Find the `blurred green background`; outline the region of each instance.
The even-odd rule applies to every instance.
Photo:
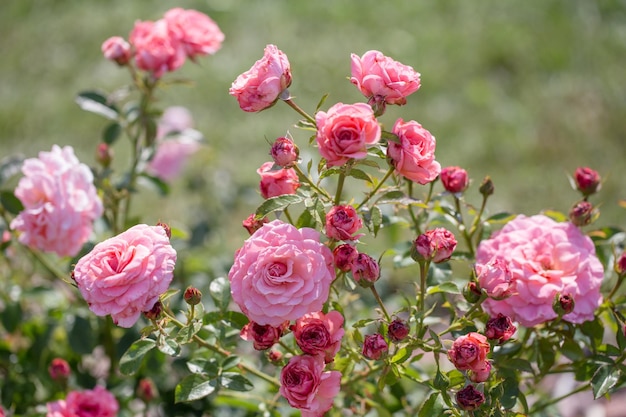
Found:
[[[350,74],[350,53],[362,54],[373,48],[421,72],[422,86],[403,107],[391,106],[381,120],[389,130],[397,117],[417,120],[437,137],[437,158],[442,164],[466,167],[474,181],[467,198],[478,203],[478,187],[483,177],[490,174],[497,188],[489,210],[534,214],[546,208],[567,212],[577,197],[566,177],[578,166],[591,166],[606,179],[601,193],[592,200],[603,205],[600,223],[624,226],[625,212],[616,202],[626,197],[626,144],[626,0],[552,0],[523,2],[507,0],[473,2],[346,0],[291,1],[199,0],[162,1],[146,0],[2,0],[0,6],[0,157],[18,153],[31,157],[55,144],[73,144],[81,160],[90,164],[105,121],[80,110],[73,100],[77,92],[93,88],[110,91],[128,82],[128,73],[101,57],[100,43],[113,34],[127,37],[135,20],[157,20],[171,7],[193,8],[209,14],[227,35],[222,49],[214,56],[200,59],[197,66],[188,62],[176,76],[192,79],[194,86],[174,86],[159,95],[162,107],[179,104],[190,108],[209,145],[191,159],[184,176],[173,184],[175,198],[165,199],[148,189],[142,191],[142,205],[134,205],[147,222],[161,220],[190,229],[196,242],[212,242],[228,252],[239,246],[246,235],[239,222],[259,204],[257,166],[269,159],[267,142],[290,131],[304,149],[308,134],[292,127],[299,117],[283,103],[259,114],[244,114],[227,91],[234,79],[262,56],[264,45],[274,43],[289,56],[293,73],[292,96],[311,113],[322,94],[330,93],[324,109],[337,102],[351,103],[365,100],[347,78]],[[123,146],[116,150],[117,161],[125,162]]]

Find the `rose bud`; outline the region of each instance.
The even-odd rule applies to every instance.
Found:
[[[488,320],[486,324],[485,332],[485,336],[490,340],[496,341],[497,344],[502,344],[511,338],[516,331],[516,327],[508,316],[499,313],[497,317],[493,317]]]
[[[440,178],[445,189],[447,191],[454,194],[461,193],[466,190],[469,185],[469,179],[467,171],[457,166],[450,166],[442,169],[440,174]]]
[[[96,160],[101,166],[105,168],[109,167],[112,161],[113,157],[113,151],[107,143],[99,143],[96,149]]]
[[[377,333],[375,334],[366,336],[363,344],[362,353],[365,358],[374,360],[378,360],[388,353],[388,345],[384,338],[381,334]]]
[[[556,293],[553,304],[553,310],[560,316],[565,315],[570,313],[574,310],[575,304],[575,300],[571,294],[564,294]]]
[[[354,240],[363,235],[354,235],[361,228],[363,224],[354,207],[350,205],[344,205],[342,206],[335,206],[326,214],[325,221],[325,228],[326,234],[329,238],[339,240]]]
[[[457,392],[455,397],[458,407],[466,411],[472,411],[477,409],[484,403],[485,399],[484,395],[479,391],[472,385],[468,385],[462,389]]]
[[[480,187],[479,186],[479,191],[485,198],[493,194],[495,190],[494,184],[493,183],[489,176],[487,176],[483,181]]]
[[[482,295],[482,292],[478,284],[474,281],[470,281],[467,286],[463,289],[463,295],[466,300],[470,303],[475,303],[479,301]]]
[[[48,370],[50,376],[53,380],[62,381],[66,380],[69,378],[71,370],[69,365],[67,361],[61,358],[54,358],[49,365]]]
[[[265,350],[270,348],[279,341],[280,337],[282,336],[288,325],[287,321],[276,327],[269,325],[261,325],[251,321],[243,327],[240,333],[241,338],[247,341],[252,341],[254,349],[259,350]]]
[[[601,183],[601,179],[597,171],[587,167],[580,167],[575,170],[574,177],[575,184],[577,189],[586,197],[594,193],[600,189]]]
[[[351,270],[353,262],[355,261],[358,255],[357,249],[353,246],[349,244],[343,244],[338,246],[333,250],[334,264],[340,271],[347,272]]]
[[[163,311],[163,306],[160,300],[158,300],[153,306],[150,310],[143,312],[144,315],[147,319],[152,320],[157,320],[161,315]]]
[[[478,366],[468,371],[469,375],[469,378],[472,382],[479,383],[487,381],[489,377],[492,365],[489,361],[486,361],[479,366]]]
[[[352,275],[355,281],[364,288],[372,286],[380,277],[380,268],[376,260],[375,260],[370,256],[364,253],[359,253],[353,263],[352,262],[351,271]]]
[[[282,360],[283,356],[283,354],[279,351],[275,350],[271,350],[268,354],[268,358],[271,362],[276,363],[277,363]]]
[[[472,332],[466,335],[461,336],[455,340],[452,347],[448,352],[448,357],[458,370],[481,369],[490,350],[490,346],[485,336],[475,332]]]
[[[590,202],[586,201],[580,201],[573,206],[570,211],[569,214],[570,221],[575,225],[579,227],[585,226],[589,224],[594,220],[597,215],[597,211]]]
[[[341,345],[341,340],[344,334],[343,324],[344,320],[343,316],[337,311],[331,311],[326,314],[319,312],[306,314],[301,318],[296,321],[295,325],[291,326],[296,342],[304,354],[315,355],[321,354],[324,358],[326,363],[332,362]]]
[[[260,229],[263,225],[264,224],[269,222],[269,219],[266,217],[260,220],[257,220],[255,214],[251,214],[249,217],[242,222],[243,227],[247,230],[250,235],[252,235],[256,230]]]
[[[264,162],[256,172],[262,177],[259,184],[261,195],[266,199],[282,195],[291,194],[295,194],[300,185],[297,174],[293,168],[289,168],[273,169],[275,163],[271,162]]]
[[[388,329],[388,336],[390,340],[397,343],[403,340],[408,336],[410,329],[409,325],[406,321],[399,319],[395,319],[389,324]]]
[[[475,266],[476,274],[480,287],[485,290],[489,297],[496,300],[502,300],[511,296],[516,290],[516,285],[507,262],[503,258],[495,257],[486,264],[482,265],[478,264]]]
[[[185,291],[183,297],[186,303],[190,305],[196,305],[200,303],[202,299],[202,293],[197,288],[189,286]]]
[[[429,262],[440,263],[448,260],[455,250],[457,243],[455,236],[450,232],[444,228],[437,228],[432,230],[427,231],[419,236],[413,243],[411,250],[411,255],[414,260],[418,262],[428,261]]]
[[[158,223],[157,221],[157,226],[158,226],[162,227],[165,231],[166,235],[170,240],[171,236],[171,228],[165,223],[159,221]]]
[[[625,250],[615,262],[614,268],[616,273],[621,276],[625,274],[626,272],[626,252]]]
[[[270,154],[276,165],[286,168],[293,166],[295,162],[297,162],[299,155],[299,150],[293,141],[293,140],[287,137],[280,137],[276,139],[271,148]]]
[[[122,38],[118,36],[113,36],[104,41],[101,47],[102,52],[105,58],[112,61],[116,62],[120,66],[126,65],[129,61],[131,57],[131,50],[130,45],[127,41]]]
[[[149,378],[143,378],[139,380],[136,391],[137,397],[146,403],[148,403],[157,398],[158,394],[156,386],[153,381]]]

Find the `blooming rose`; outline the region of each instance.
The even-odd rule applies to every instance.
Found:
[[[247,341],[252,341],[254,349],[259,350],[265,350],[271,348],[274,344],[278,342],[281,337],[288,326],[288,322],[285,322],[278,326],[266,325],[260,325],[257,323],[251,321],[244,326],[240,332],[241,338]]]
[[[332,362],[341,345],[341,340],[345,332],[343,328],[344,318],[338,311],[331,311],[326,314],[322,312],[309,313],[296,320],[295,325],[290,326],[298,345],[305,354],[316,355],[321,354],[324,358],[326,363]]]
[[[380,267],[377,261],[370,256],[364,253],[358,253],[351,265],[351,272],[355,281],[364,287],[369,287],[380,278]]]
[[[177,40],[182,46],[186,54],[192,59],[198,55],[214,54],[219,50],[224,39],[224,35],[216,23],[206,15],[195,10],[187,10],[180,8],[173,8],[165,13],[164,19],[167,23],[171,36]]]
[[[281,384],[279,391],[292,407],[300,409],[303,417],[322,417],[332,406],[334,397],[339,393],[341,373],[336,371],[323,372],[324,366],[324,360],[322,356],[301,355],[292,357],[281,372],[280,380]]]
[[[571,294],[576,304],[572,312],[563,316],[565,320],[575,323],[580,323],[593,319],[595,310],[601,301],[600,286],[603,279],[603,267],[596,256],[593,242],[571,223],[559,223],[543,215],[528,217],[521,215],[505,225],[503,229],[493,234],[491,238],[482,241],[477,249],[476,258],[477,267],[487,264],[494,256],[502,257],[507,263],[516,285],[516,293],[503,300],[486,299],[483,305],[491,316],[501,313],[528,327],[554,319],[558,315],[553,311],[552,304],[556,294]]]
[[[388,350],[388,345],[384,338],[381,334],[378,333],[370,335],[366,335],[363,343],[362,352],[363,356],[368,359],[377,360],[387,354]]]
[[[376,144],[381,138],[381,129],[374,115],[372,108],[366,104],[360,103],[349,105],[341,103],[337,103],[326,112],[320,111],[316,114],[317,133],[316,138],[320,153],[327,161],[327,166],[339,166],[347,162],[350,158],[363,159],[367,156],[366,146]]]
[[[494,299],[503,299],[512,295],[515,291],[515,282],[506,261],[500,257],[495,257],[484,265],[480,264],[476,265],[475,267],[477,278],[481,288],[485,290],[488,296]]]
[[[270,154],[272,158],[276,165],[283,167],[290,167],[298,160],[299,154],[299,150],[293,141],[293,140],[287,137],[280,137],[276,139],[271,148]]]
[[[93,184],[93,176],[91,170],[84,164],[80,163],[74,154],[73,148],[68,146],[61,148],[54,144],[50,152],[40,152],[39,157],[25,160],[22,169],[24,176],[20,180],[14,194],[22,202],[24,209],[10,224],[11,228],[20,232],[19,241],[27,246],[54,253],[60,256],[73,256],[78,253],[91,234],[93,221],[101,215],[103,210],[102,203]]]
[[[419,236],[413,243],[411,255],[417,262],[424,260],[439,263],[446,261],[451,257],[456,247],[457,243],[456,239],[452,233],[444,228],[438,228],[429,230]]]
[[[395,104],[402,105],[406,104],[406,97],[419,89],[420,85],[420,74],[415,71],[412,67],[402,64],[390,58],[385,56],[380,51],[370,50],[361,57],[351,53],[351,72],[352,76],[350,80],[367,98],[380,97],[388,104]]]
[[[101,47],[104,57],[109,60],[114,61],[120,65],[125,65],[130,60],[131,56],[131,51],[130,44],[120,36],[113,36],[104,41]]]
[[[335,279],[332,251],[320,242],[320,233],[310,228],[298,229],[290,224],[275,220],[264,225],[245,241],[244,246],[236,252],[234,262],[229,272],[229,277],[233,299],[249,319],[262,325],[266,324],[277,326],[286,321],[296,320],[308,313],[321,310],[328,297],[331,282]]]
[[[93,390],[75,391],[70,391],[65,400],[61,400],[47,403],[47,412],[46,417],[116,417],[119,409],[118,403],[116,399],[111,393],[101,386],[97,386]]]
[[[339,206],[335,206],[325,215],[325,226],[326,234],[329,238],[339,240],[354,240],[363,235],[354,235],[362,226],[362,221],[359,217],[354,207],[350,205],[341,205]]]
[[[248,112],[257,112],[270,107],[276,102],[280,94],[291,85],[292,77],[291,75],[290,64],[286,55],[274,45],[266,45],[264,52],[264,57],[256,62],[251,69],[239,75],[232,85],[229,91],[230,95],[236,97],[241,109]]]
[[[180,106],[171,106],[166,108],[157,123],[157,140],[163,139],[167,136],[183,132],[194,127],[194,121],[192,113],[186,107]]]
[[[97,244],[92,250],[78,261],[72,274],[81,293],[94,313],[101,316],[110,314],[115,323],[123,327],[130,327],[135,323],[142,312],[151,310],[158,300],[160,295],[166,291],[173,277],[173,272],[176,260],[176,252],[171,246],[165,230],[162,226],[151,226],[139,224],[118,235]]]
[[[469,179],[467,171],[457,166],[450,166],[442,169],[440,173],[440,177],[445,190],[449,192],[454,194],[463,192],[468,187],[469,183]]]
[[[601,185],[601,180],[600,176],[598,172],[588,167],[578,167],[575,171],[574,176],[574,180],[577,188],[584,196],[588,196],[594,193],[600,189]]]
[[[351,270],[353,262],[355,261],[358,255],[357,249],[353,246],[349,244],[343,244],[336,247],[333,251],[334,262],[336,267],[341,271],[346,272]]]
[[[137,67],[143,70],[151,72],[155,78],[159,78],[166,72],[174,71],[179,68],[184,64],[186,56],[184,47],[179,40],[171,36],[168,24],[163,18],[155,22],[151,21],[137,21],[129,36],[129,40],[134,49],[135,55],[135,60]]]
[[[262,177],[259,185],[261,194],[265,199],[286,194],[295,194],[300,185],[297,174],[293,168],[272,169],[275,164],[272,162],[264,162],[256,172]]]
[[[436,161],[434,155],[436,144],[435,137],[415,121],[404,122],[401,118],[395,122],[392,132],[399,137],[399,142],[388,141],[387,155],[395,169],[397,173],[412,181],[422,184],[426,184],[432,181],[440,174],[441,168],[440,164]]]
[[[486,324],[485,331],[485,336],[490,340],[496,341],[498,344],[502,344],[511,338],[517,330],[511,319],[507,316],[500,313],[497,317],[493,317],[488,320]]]
[[[458,370],[482,370],[486,361],[486,357],[490,350],[490,346],[485,336],[476,332],[472,332],[468,334],[458,337],[454,342],[452,348],[448,352],[448,357]]]

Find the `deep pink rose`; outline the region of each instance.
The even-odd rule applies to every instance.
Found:
[[[597,215],[597,211],[589,201],[584,200],[579,202],[575,203],[569,212],[569,216],[570,222],[579,227],[585,226],[591,223]]]
[[[574,177],[575,184],[577,188],[584,196],[588,196],[594,193],[600,189],[601,185],[601,180],[600,176],[598,172],[588,167],[579,167],[575,170]]]
[[[354,279],[358,284],[364,287],[370,287],[380,278],[380,267],[377,261],[369,255],[364,253],[358,253],[351,265],[351,272]]]
[[[528,217],[521,215],[505,225],[503,229],[493,234],[491,238],[482,241],[477,249],[476,258],[477,267],[487,264],[494,256],[502,257],[507,263],[516,285],[516,293],[503,300],[486,299],[483,305],[486,311],[493,316],[501,313],[525,326],[530,327],[556,318],[557,314],[553,311],[552,304],[557,293],[571,294],[576,304],[573,312],[562,316],[565,320],[575,323],[581,323],[594,318],[594,313],[601,301],[600,288],[603,278],[603,268],[595,253],[595,249],[591,239],[583,234],[577,227],[570,223],[559,223],[543,215]]]
[[[65,400],[59,400],[54,402],[46,403],[48,412],[45,417],[116,417],[119,409],[118,403],[116,399],[111,393],[101,386],[97,386],[93,390],[75,391],[69,392]]]
[[[511,296],[515,291],[515,283],[513,276],[507,263],[503,258],[497,256],[485,264],[478,264],[475,266],[476,274],[480,287],[485,290],[488,296],[494,299],[500,300]]]
[[[179,40],[171,36],[167,22],[163,19],[154,22],[152,21],[137,21],[129,36],[129,41],[134,49],[136,66],[140,69],[151,72],[155,78],[159,78],[166,72],[174,71],[179,68],[184,64],[186,56],[184,47]]]
[[[204,14],[195,10],[187,10],[180,8],[173,8],[165,13],[164,19],[167,23],[170,35],[180,43],[188,57],[192,59],[198,55],[203,55],[214,54],[219,50],[224,39],[224,35],[216,23],[211,18]]]
[[[373,360],[378,360],[388,353],[388,345],[384,338],[380,333],[370,335],[366,335],[363,343],[362,350],[362,354],[365,358]]]
[[[24,176],[20,180],[15,191],[16,197],[22,202],[24,209],[10,224],[11,228],[20,232],[19,241],[25,245],[62,256],[75,256],[91,235],[93,223],[103,212],[102,203],[93,184],[93,176],[91,170],[84,164],[80,163],[74,154],[73,148],[68,146],[61,148],[54,144],[50,152],[40,152],[39,157],[25,160],[22,169]]]
[[[381,129],[374,115],[372,108],[366,104],[360,103],[349,105],[341,103],[337,103],[326,112],[320,111],[316,114],[317,132],[316,139],[321,156],[325,158],[328,166],[337,166],[342,165],[352,158],[357,159],[364,159],[367,155],[367,145],[375,145],[381,138]]]
[[[393,133],[399,137],[399,143],[390,141],[388,143],[387,155],[394,167],[397,173],[412,181],[422,184],[426,184],[434,180],[440,174],[441,168],[440,164],[435,160],[436,139],[416,121],[405,122],[400,118],[396,122],[393,128]]]
[[[466,190],[469,184],[469,179],[467,171],[457,166],[449,166],[442,169],[440,173],[440,178],[445,189],[447,191],[454,194],[462,192]]]
[[[69,365],[67,361],[61,358],[54,358],[51,362],[48,368],[49,376],[54,380],[66,380],[70,375],[71,370]]]
[[[343,328],[344,318],[338,311],[331,311],[326,314],[322,312],[309,313],[298,319],[291,329],[298,345],[305,354],[314,355],[322,355],[327,363],[332,362],[341,345],[341,340],[345,332]]]
[[[287,137],[278,137],[272,145],[270,153],[275,164],[282,167],[290,167],[294,165],[297,161],[299,157],[299,150],[293,141],[293,140]]]
[[[104,41],[101,47],[102,52],[105,58],[109,60],[113,61],[120,65],[124,65],[127,64],[131,57],[131,48],[129,43],[120,36],[113,36]]]
[[[333,251],[334,262],[336,267],[341,271],[346,272],[351,271],[353,262],[357,259],[358,254],[357,249],[353,246],[349,244],[343,244],[336,247]]]
[[[321,417],[332,407],[334,398],[339,393],[341,373],[336,371],[323,372],[325,363],[323,357],[319,355],[314,356],[304,355],[291,357],[289,363],[282,369],[280,379],[281,385],[279,391],[292,407],[300,409],[303,417]]]
[[[467,385],[456,393],[455,397],[457,404],[462,410],[471,411],[478,409],[485,401],[485,397],[483,393],[479,391],[472,385]]]
[[[252,341],[254,349],[259,350],[266,350],[270,348],[279,341],[279,340],[288,326],[288,322],[287,321],[278,326],[266,325],[261,325],[252,321],[244,326],[240,332],[241,338],[247,341]]]
[[[448,352],[448,357],[458,370],[482,370],[486,361],[486,357],[490,350],[490,346],[485,336],[476,332],[472,332],[468,334],[458,337],[454,342],[452,348]]]
[[[417,262],[424,260],[436,263],[440,263],[448,260],[452,255],[456,247],[457,243],[455,236],[449,231],[444,228],[438,228],[429,230],[419,236],[413,243],[412,252],[412,256]]]
[[[624,251],[615,261],[614,269],[618,275],[622,275],[626,273],[626,251]]]
[[[320,233],[310,228],[298,229],[290,224],[275,220],[264,225],[252,235],[236,253],[233,265],[229,272],[229,277],[233,299],[249,319],[258,323],[277,326],[286,321],[296,320],[308,313],[321,310],[328,297],[330,285],[335,277],[332,253],[328,247],[320,243]]]
[[[390,340],[397,343],[402,341],[408,336],[410,331],[410,327],[408,323],[404,320],[400,319],[395,319],[389,324],[388,328],[388,332],[387,334]]]
[[[511,338],[515,333],[517,329],[510,318],[500,313],[497,317],[493,317],[488,320],[486,324],[485,331],[485,336],[490,340],[492,340],[499,344],[502,344]]]
[[[300,185],[297,174],[293,168],[287,168],[273,169],[274,163],[272,162],[265,162],[256,172],[262,177],[259,185],[261,194],[265,199],[287,194],[295,194]]]
[[[356,232],[361,228],[363,224],[355,209],[352,205],[338,205],[340,206],[335,206],[325,215],[325,228],[326,234],[329,238],[339,240],[354,240],[363,235],[356,235]]]
[[[419,89],[420,85],[420,74],[411,67],[400,63],[384,55],[380,51],[370,50],[361,57],[351,53],[351,72],[352,76],[350,80],[367,98],[380,97],[388,104],[393,104],[402,105],[406,104],[406,97]]]
[[[123,327],[130,327],[135,323],[142,312],[150,311],[160,297],[167,289],[173,277],[173,272],[176,260],[176,252],[171,246],[165,230],[162,226],[151,226],[139,224],[118,235],[108,239],[98,244],[77,262],[73,272],[73,276],[81,293],[89,305],[90,310],[100,316],[110,315],[116,324]]]
[[[277,100],[280,94],[291,85],[292,77],[291,75],[290,64],[286,55],[274,45],[267,45],[264,51],[264,57],[259,60],[253,65],[251,69],[239,75],[230,88],[229,93],[237,99],[241,109],[248,112],[257,112],[272,106]]]

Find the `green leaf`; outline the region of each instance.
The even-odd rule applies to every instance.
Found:
[[[561,347],[560,352],[564,354],[569,360],[576,361],[584,357],[584,352],[582,348],[578,344],[575,340],[567,338],[569,339],[565,339]]]
[[[158,192],[160,196],[167,196],[170,192],[170,188],[169,184],[157,177],[149,175],[145,173],[141,173],[139,176],[139,179],[144,179],[148,181],[142,181],[141,180],[142,184],[154,189]]]
[[[363,171],[363,170],[355,168],[353,168],[349,170],[348,176],[358,179],[366,181],[370,183],[374,183],[370,175]]]
[[[444,282],[444,283],[428,288],[426,292],[429,295],[439,293],[460,294],[460,291],[457,285],[453,282]]]
[[[138,370],[146,353],[156,347],[156,343],[153,339],[149,339],[141,339],[133,343],[120,359],[119,368],[121,373],[125,375],[132,375]]]
[[[106,96],[94,91],[87,91],[81,93],[76,97],[75,101],[81,109],[101,116],[111,120],[117,120],[118,116],[118,112],[116,108],[108,103]]]
[[[171,339],[163,339],[158,345],[158,350],[165,354],[169,356],[178,356],[181,349],[179,344],[175,340]]]
[[[22,211],[24,210],[24,207],[19,199],[10,191],[0,191],[0,203],[5,210],[14,215],[18,215]]]
[[[221,365],[222,369],[227,370],[232,368],[238,365],[241,361],[240,357],[233,355],[228,357],[223,360]]]
[[[397,351],[395,355],[391,358],[391,362],[395,364],[398,363],[402,363],[404,362],[411,357],[413,350],[405,347],[403,347]]]
[[[223,311],[227,309],[230,301],[230,287],[228,279],[224,277],[217,277],[210,282],[209,288],[209,292],[215,304],[219,309]]]
[[[329,95],[329,93],[327,93],[323,95],[319,101],[316,107],[315,112],[316,113],[319,111],[328,97]]]
[[[508,212],[501,212],[503,213],[498,213],[486,219],[485,222],[492,224],[503,224],[507,223],[512,220],[516,217],[516,214],[506,213]]]
[[[176,337],[176,341],[182,345],[190,343],[195,335],[201,330],[203,325],[202,321],[195,321],[190,324],[184,327],[179,331]]]
[[[16,174],[20,173],[24,158],[19,156],[11,156],[3,158],[0,162],[0,186],[1,186]]]
[[[228,372],[224,372],[221,376],[220,381],[221,385],[226,388],[234,391],[238,391],[243,392],[252,390],[254,387],[252,383],[246,378],[242,375],[238,373]]]
[[[231,325],[234,329],[241,330],[249,321],[248,317],[242,313],[233,311],[226,311],[223,316],[222,319]]]
[[[336,168],[331,168],[324,170],[320,173],[319,180],[321,180],[332,175],[338,175],[341,171],[341,169],[334,167]]]
[[[418,417],[425,417],[440,416],[444,415],[443,413],[444,409],[443,404],[440,398],[440,394],[436,392],[429,396],[429,397],[424,403],[422,407],[419,412]]]
[[[84,317],[76,316],[75,317],[73,325],[68,335],[70,346],[73,351],[79,355],[88,354],[92,352],[94,348],[94,336],[90,321]]]
[[[112,145],[118,139],[122,132],[122,128],[120,124],[116,122],[110,124],[104,129],[102,139],[105,144]]]
[[[178,289],[168,289],[167,291],[160,296],[160,301],[163,303],[168,299],[180,292],[180,290]]]
[[[0,320],[5,329],[10,333],[13,333],[23,322],[23,312],[22,307],[19,301],[9,302],[4,305],[4,309],[0,315]]]
[[[503,386],[504,391],[500,399],[502,406],[506,409],[511,409],[516,405],[519,394],[519,390],[518,381],[513,377],[509,377],[504,379]]]
[[[602,343],[604,332],[604,326],[597,317],[594,321],[587,321],[582,324],[581,329],[582,333],[590,338],[590,342],[589,347],[595,351],[597,347],[601,345]]]
[[[296,204],[301,202],[305,199],[301,196],[296,194],[287,194],[289,195],[284,195],[270,198],[258,207],[254,215],[259,219],[260,219],[273,212],[279,210],[283,210],[292,204]]]
[[[449,386],[449,379],[438,370],[437,371],[436,375],[433,381],[433,386],[439,390],[446,390]]]
[[[602,365],[596,372],[593,377],[591,381],[592,388],[594,396],[594,399],[598,399],[599,397],[603,396],[609,392],[615,385],[618,381],[621,375],[619,369],[609,365]]]
[[[201,358],[197,358],[187,362],[187,367],[192,374],[204,375],[210,378],[218,377],[220,369],[217,359],[213,358],[207,359]]]
[[[175,388],[175,403],[194,401],[205,397],[213,393],[217,387],[217,379],[208,379],[200,375],[193,374],[185,377]]]
[[[446,373],[448,380],[449,378],[449,387],[453,388],[457,386],[461,386],[465,384],[466,378],[464,374],[456,369],[454,369]]]

